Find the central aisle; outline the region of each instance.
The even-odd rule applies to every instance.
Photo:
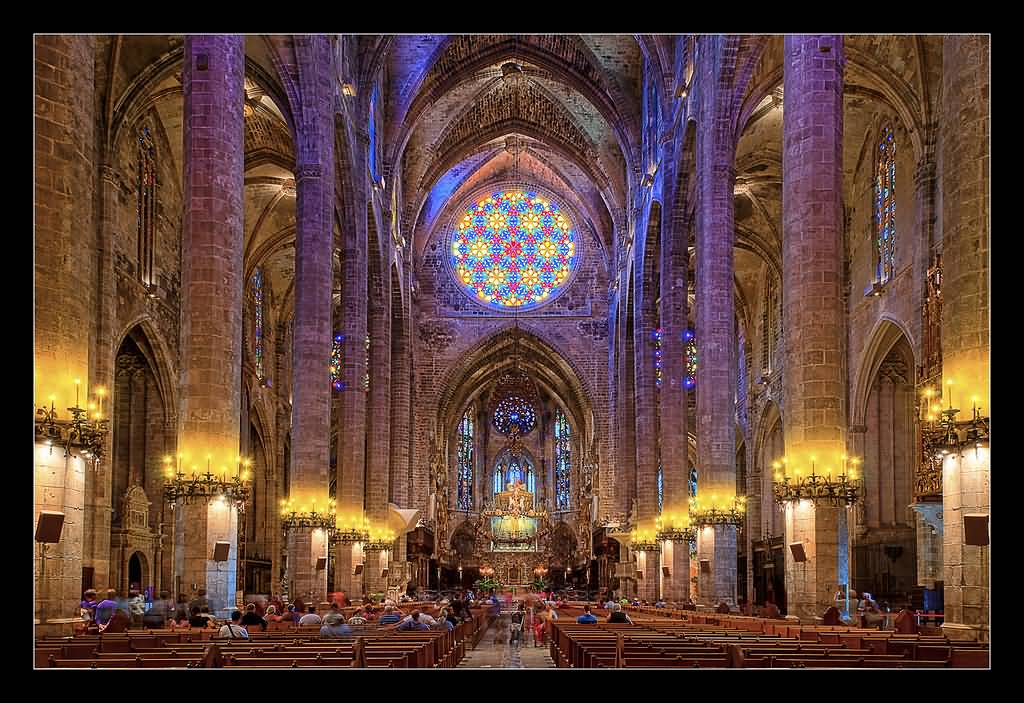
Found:
[[[491,627],[485,632],[476,649],[469,651],[457,668],[556,668],[550,656],[548,646],[540,647],[534,646],[532,636],[528,633],[524,633],[525,643],[512,645],[508,644],[509,634],[509,623],[508,616],[503,616],[496,619]]]

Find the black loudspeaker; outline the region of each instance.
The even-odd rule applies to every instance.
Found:
[[[982,514],[963,514],[964,530],[964,542],[967,545],[980,546],[985,546],[989,545],[989,516]]]
[[[789,544],[795,562],[804,562],[808,560],[804,549],[803,543],[797,542]]]
[[[58,543],[61,537],[63,524],[65,515],[61,512],[45,511],[41,511],[38,518],[35,536],[35,541],[42,543]]]
[[[389,573],[389,569],[387,568],[383,568],[381,572],[381,577],[383,578],[387,577]]]
[[[327,565],[327,557],[318,557],[316,564],[316,570],[318,571],[326,569]]]
[[[357,575],[362,574],[364,565],[362,564],[356,564],[354,568],[354,570],[353,575]]]
[[[706,560],[700,560],[700,571],[703,573],[710,573],[711,569],[710,560],[704,559]]]
[[[639,580],[643,580],[643,571],[641,570],[636,570],[636,578],[639,582]]]
[[[230,543],[223,541],[216,542],[213,556],[213,560],[217,562],[223,562],[227,561],[229,557]]]
[[[662,568],[662,575],[666,577],[670,577],[670,567],[662,565],[664,566],[660,567]]]

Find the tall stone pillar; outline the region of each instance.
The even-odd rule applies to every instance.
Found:
[[[654,288],[653,274],[659,262],[644,260],[643,253],[653,251],[659,244],[650,240],[661,236],[661,209],[652,207],[649,215],[656,220],[648,222],[645,237],[634,246],[635,295],[631,303],[634,309],[634,337],[635,363],[632,369],[635,385],[634,402],[636,470],[637,522],[635,527],[645,540],[653,541],[656,537],[657,527],[656,523],[659,516],[657,486],[658,452],[656,426],[658,414],[658,388],[655,380],[654,365],[655,331],[657,327],[657,312],[656,301],[660,291]],[[660,582],[660,550],[638,553],[637,569],[641,574],[638,584],[638,597],[653,603],[657,599]]]
[[[70,420],[77,392],[83,409],[91,398],[90,379],[95,273],[93,210],[95,179],[94,71],[95,37],[81,35],[39,36],[34,39],[35,103],[35,230],[34,409],[54,409],[58,422]],[[64,513],[60,542],[34,545],[35,616],[38,635],[71,634],[72,623],[80,621],[77,605],[81,595],[86,475],[93,472],[75,449],[69,456],[55,439],[52,447],[38,435],[34,452],[34,526],[42,511]]]
[[[783,425],[788,474],[810,473],[812,461],[817,473],[841,472],[847,431],[844,303],[842,294],[843,248],[842,168],[844,47],[842,36],[811,35],[785,37],[783,192],[783,295],[785,340]],[[786,580],[788,614],[806,618],[820,616],[833,600],[835,588],[849,581],[848,509],[803,503],[786,506],[786,543],[803,542],[806,561],[796,562],[791,549],[786,549]]]
[[[701,353],[697,373],[697,457],[699,477],[698,509],[731,507],[736,495],[735,439],[736,355],[734,275],[734,219],[735,147],[728,93],[719,88],[723,73],[730,70],[726,36],[704,37],[706,51],[702,57],[701,127],[698,131],[697,166],[699,196],[696,250],[696,333]],[[735,606],[737,578],[736,527],[725,525],[699,527],[698,558],[710,566],[710,573],[702,566],[699,599],[706,606],[724,602]]]
[[[339,527],[362,527],[366,518],[364,511],[366,466],[367,394],[365,382],[366,362],[367,311],[368,233],[366,184],[364,179],[356,178],[351,189],[353,201],[347,211],[352,214],[352,222],[342,230],[343,247],[341,258],[342,313],[344,340],[343,387],[338,418],[338,458],[337,507]],[[336,552],[335,589],[344,590],[350,596],[363,592],[363,552],[361,546],[343,542],[338,544]],[[365,173],[366,144],[364,139],[359,148],[353,151],[353,173]]]
[[[388,509],[391,439],[390,434],[392,374],[391,357],[391,300],[389,271],[381,271],[379,248],[375,247],[370,255],[379,259],[370,265],[373,296],[369,302],[370,354],[370,389],[367,412],[367,482],[365,494],[365,512],[370,525],[372,539],[378,542],[378,547],[393,534],[388,527]],[[366,551],[365,574],[365,586],[368,593],[386,592],[387,582],[383,572],[388,567],[388,552],[380,549]]]
[[[688,299],[688,256],[687,252],[689,224],[687,218],[674,215],[689,210],[677,199],[687,197],[677,189],[677,169],[687,167],[679,161],[682,157],[667,149],[664,161],[673,165],[665,174],[665,187],[668,191],[662,216],[661,274],[660,278],[663,381],[659,391],[660,413],[660,456],[663,474],[663,499],[662,522],[664,527],[686,526],[689,498],[688,483],[687,393],[684,382],[686,371],[683,336],[687,325]],[[668,567],[668,575],[662,574],[662,598],[670,602],[683,603],[690,594],[689,542],[678,540],[662,545],[661,564]]]
[[[243,268],[243,169],[244,38],[239,35],[186,35],[184,43],[183,89],[184,97],[184,195],[185,203],[181,279],[180,408],[177,447],[182,456],[182,471],[229,476],[236,470],[239,451]],[[236,603],[237,535],[238,512],[232,505],[214,500],[175,505],[175,572],[186,595],[193,587],[205,587],[212,612],[219,614]],[[228,561],[213,561],[215,544],[220,540],[230,544]]]
[[[291,507],[297,514],[326,513],[329,500],[331,383],[328,368],[332,347],[333,234],[335,193],[333,86],[329,77],[333,59],[330,40],[324,34],[296,37],[296,54],[304,89],[297,121],[295,304],[292,356],[292,433],[289,496]],[[316,603],[327,599],[327,568],[317,568],[319,559],[327,556],[327,541],[324,527],[291,525],[288,534],[288,580],[293,591],[288,595]]]
[[[941,337],[943,364],[943,408],[948,407],[951,390],[953,407],[962,409],[958,420],[970,420],[972,403],[979,406],[981,415],[989,416],[989,134],[989,39],[984,36],[949,36],[944,38],[941,147],[943,301]],[[943,568],[945,616],[944,632],[951,638],[988,640],[989,626],[989,547],[965,544],[964,515],[990,515],[990,457],[987,445],[947,456],[943,465]]]

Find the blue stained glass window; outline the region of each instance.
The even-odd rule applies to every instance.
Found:
[[[570,482],[572,463],[571,429],[560,407],[556,412],[554,427],[555,447],[555,476],[556,510],[568,510],[570,506]]]
[[[689,494],[691,498],[697,496],[698,485],[698,476],[696,467],[691,465],[689,475]]]
[[[696,383],[696,377],[698,362],[698,351],[694,330],[686,330],[683,334],[684,349],[686,368],[686,372],[684,378],[684,388],[689,389],[695,388]]]
[[[379,100],[379,85],[375,84],[370,97],[369,108],[369,120],[368,124],[369,142],[368,146],[369,156],[369,169],[373,180],[376,184],[380,179],[378,167],[377,158],[376,119],[376,106]]]
[[[661,513],[663,509],[663,467],[659,464],[657,475],[657,484],[658,506],[659,513]]]
[[[261,380],[264,378],[264,308],[263,275],[261,268],[257,268],[253,274],[252,281],[252,292],[254,304],[255,323],[254,328],[254,359],[257,378]]]
[[[473,509],[472,491],[473,487],[473,420],[468,410],[459,425],[459,436],[457,460],[458,479],[457,488],[457,509],[469,511]]]
[[[503,477],[503,470],[501,465],[498,465],[495,470],[493,477],[493,492],[496,494],[504,490]]]
[[[513,484],[521,481],[525,483],[525,477],[523,469],[517,460],[513,459],[509,463],[506,473],[506,484]]]
[[[895,218],[895,157],[896,145],[892,128],[888,126],[883,128],[878,147],[875,177],[875,214],[877,259],[876,274],[877,279],[881,284],[891,279],[895,272],[895,253],[896,241]]]
[[[527,469],[526,488],[528,492],[532,493],[536,493],[535,478],[535,474],[531,465],[527,464]]]
[[[340,391],[344,389],[343,372],[343,344],[345,338],[343,334],[339,333],[334,336],[332,347],[330,370],[331,383],[333,391]]]

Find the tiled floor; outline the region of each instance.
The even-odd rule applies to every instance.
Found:
[[[531,636],[522,644],[509,644],[507,624],[500,620],[483,635],[476,649],[468,651],[458,668],[554,668],[554,664],[550,657],[548,647],[535,647]]]

